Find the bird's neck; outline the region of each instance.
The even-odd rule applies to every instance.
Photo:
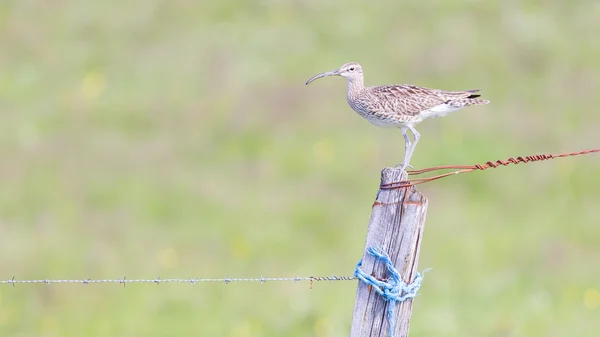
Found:
[[[365,88],[364,84],[364,80],[362,76],[361,76],[357,78],[349,78],[348,81],[348,94],[347,92],[348,97],[352,97],[358,95]]]

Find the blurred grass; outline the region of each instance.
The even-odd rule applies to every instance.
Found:
[[[419,125],[422,138],[412,162],[415,167],[449,164],[471,164],[521,155],[577,150],[599,146],[600,66],[600,4],[595,1],[417,1],[368,3],[357,1],[130,1],[122,2],[8,0],[0,3],[0,156],[0,277],[35,278],[242,277],[350,274],[361,253],[380,168],[400,161],[404,144],[398,131],[373,128],[346,106],[344,80],[329,78],[304,87],[306,78],[353,60],[363,63],[367,84],[408,83],[452,90],[479,88],[492,103]],[[598,155],[511,167],[449,178],[420,188],[431,198],[420,267],[432,267],[415,305],[410,336],[565,336],[595,336],[600,327],[599,172]],[[0,336],[348,336],[356,284],[339,282],[308,288],[306,284],[163,285],[107,286],[0,287]]]

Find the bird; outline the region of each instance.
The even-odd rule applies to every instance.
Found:
[[[400,128],[405,142],[405,150],[403,162],[397,165],[403,169],[412,168],[410,161],[416,146],[420,138],[419,132],[415,129],[415,125],[428,118],[441,117],[472,105],[487,105],[489,100],[480,99],[479,89],[462,91],[447,91],[405,84],[374,86],[365,86],[362,66],[355,62],[343,64],[339,69],[318,74],[310,78],[306,83],[307,85],[317,79],[329,76],[341,76],[347,79],[348,86],[347,95],[347,102],[352,109],[375,126],[386,128]],[[408,138],[407,129],[413,133],[413,141]]]

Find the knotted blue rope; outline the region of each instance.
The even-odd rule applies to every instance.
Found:
[[[362,262],[362,258],[358,263],[354,275],[360,280],[374,289],[380,295],[384,298],[384,300],[389,302],[387,310],[387,317],[389,328],[389,337],[393,337],[395,323],[393,318],[395,305],[410,298],[414,298],[417,294],[418,289],[420,288],[423,277],[418,271],[412,283],[408,284],[402,281],[399,271],[395,269],[391,260],[387,253],[380,248],[376,247],[368,247],[367,252],[381,262],[385,264],[389,275],[386,281],[379,280],[361,270]]]

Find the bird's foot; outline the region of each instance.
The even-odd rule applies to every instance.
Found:
[[[414,167],[413,166],[409,164],[400,163],[395,166],[397,168],[403,169],[402,170],[406,171],[407,167],[409,169],[414,169]]]

